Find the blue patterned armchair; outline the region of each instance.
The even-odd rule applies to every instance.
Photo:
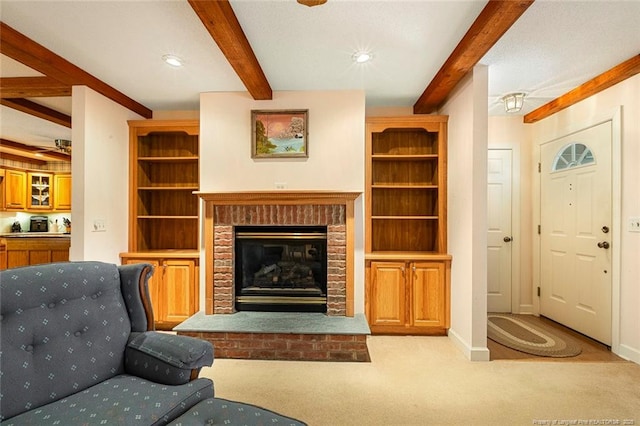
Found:
[[[0,420],[3,426],[33,424],[85,425],[102,424],[140,425],[164,425],[179,417],[197,403],[214,396],[212,380],[197,377],[201,367],[211,365],[213,361],[213,347],[209,342],[184,336],[155,332],[147,284],[153,268],[146,264],[120,266],[98,262],[70,262],[32,266],[0,271]]]

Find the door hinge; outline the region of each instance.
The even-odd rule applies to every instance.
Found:
[[[541,173],[541,164],[539,161],[538,166],[538,173]]]
[[[537,225],[537,232],[539,236],[541,233],[541,225]]]
[[[537,290],[537,296],[540,297],[541,295],[541,289],[538,285]]]

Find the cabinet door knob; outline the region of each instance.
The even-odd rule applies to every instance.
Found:
[[[505,236],[503,239],[504,242],[511,242],[512,240],[513,239],[509,236]]]

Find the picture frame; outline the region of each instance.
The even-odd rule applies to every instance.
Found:
[[[252,146],[251,157],[255,159],[270,158],[308,158],[308,110],[251,110],[252,133]]]

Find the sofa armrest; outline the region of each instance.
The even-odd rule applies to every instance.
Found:
[[[213,346],[210,342],[196,338],[152,331],[140,333],[131,333],[125,352],[125,369],[131,374],[160,383],[173,385],[182,384],[195,379],[203,366],[211,366],[213,362]]]

